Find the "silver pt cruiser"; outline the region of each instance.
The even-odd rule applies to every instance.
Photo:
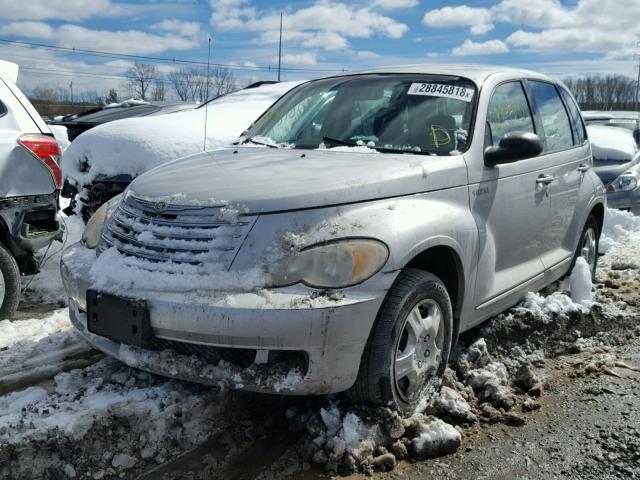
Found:
[[[296,394],[322,394],[347,391],[358,401],[390,405],[406,413],[435,392],[457,335],[517,303],[526,292],[539,289],[568,273],[581,255],[595,272],[605,201],[602,183],[592,169],[591,150],[576,101],[562,85],[541,74],[523,70],[463,65],[421,65],[389,68],[310,81],[293,89],[262,115],[235,145],[217,151],[198,154],[158,167],[135,180],[124,194],[102,207],[88,223],[82,240],[65,251],[61,267],[73,323],[93,345],[130,365],[174,377],[256,391]]]

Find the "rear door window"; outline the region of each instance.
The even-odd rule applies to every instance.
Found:
[[[544,136],[544,152],[549,153],[568,149],[572,148],[574,144],[571,124],[567,112],[556,88],[553,84],[539,81],[529,81],[529,84],[533,98],[533,102],[541,119]]]
[[[528,101],[521,83],[517,81],[501,84],[495,89],[489,104],[487,120],[489,131],[486,138],[486,146],[494,145],[498,145],[502,137],[508,133],[519,132],[524,132],[535,133],[533,121]]]

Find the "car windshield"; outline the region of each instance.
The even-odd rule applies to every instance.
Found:
[[[306,149],[345,147],[371,148],[384,152],[407,152],[444,155],[463,151],[467,149],[476,90],[472,82],[463,78],[451,76],[411,74],[368,74],[325,79],[309,82],[294,89],[272,106],[245,134],[244,141],[263,144],[272,147],[284,147]]]

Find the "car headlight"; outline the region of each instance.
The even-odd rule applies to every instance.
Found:
[[[105,223],[110,217],[115,210],[123,195],[118,195],[101,206],[90,218],[86,225],[81,238],[82,243],[89,249],[95,249],[99,244]]]
[[[321,244],[304,249],[289,257],[281,270],[272,273],[272,279],[275,286],[282,286],[303,283],[309,286],[319,288],[342,288],[358,284],[368,279],[382,268],[388,257],[388,248],[384,243],[371,239],[349,239]]]
[[[618,192],[629,191],[633,190],[637,188],[639,179],[637,174],[632,171],[627,171],[619,176],[610,183],[607,187],[607,192]]]

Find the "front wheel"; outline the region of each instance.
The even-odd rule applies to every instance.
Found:
[[[437,393],[446,367],[452,343],[453,317],[450,297],[443,283],[435,275],[416,269],[406,269],[399,276],[387,297],[374,326],[364,353],[356,382],[349,394],[355,401],[393,407],[405,414],[411,414],[420,403],[427,402]]]
[[[20,272],[16,260],[4,246],[0,245],[0,320],[9,318],[16,312],[20,297]]]

